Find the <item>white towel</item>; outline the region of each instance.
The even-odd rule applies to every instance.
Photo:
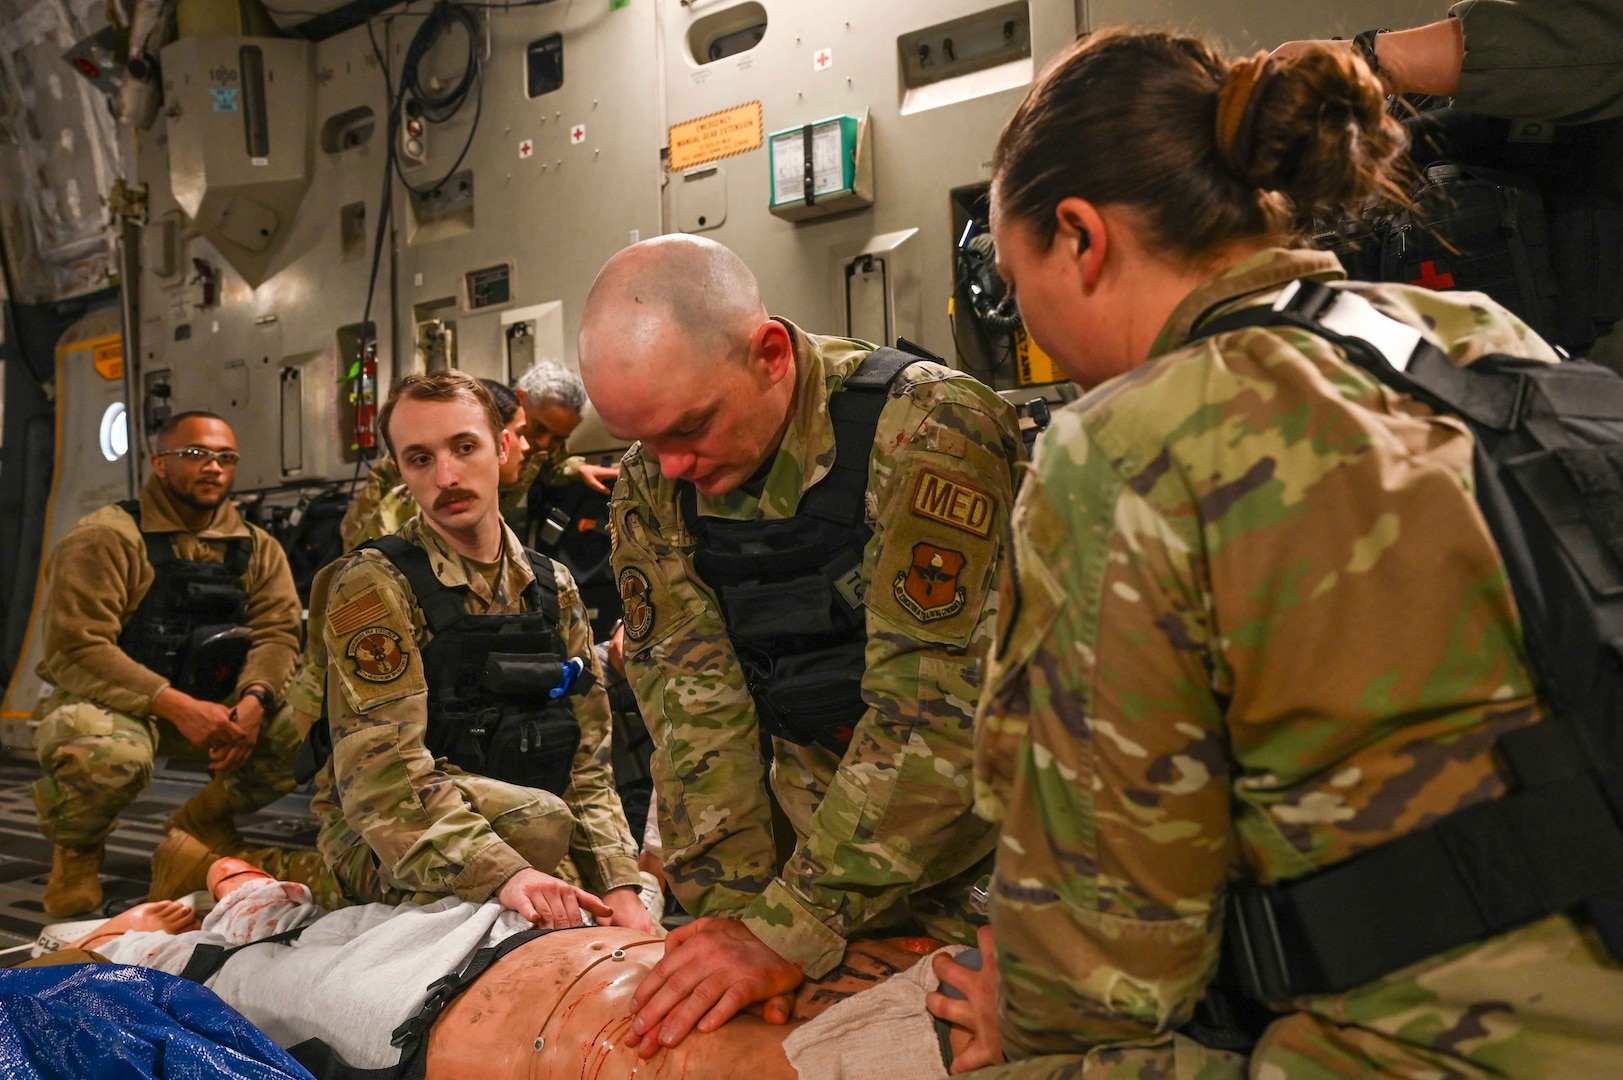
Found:
[[[964,946],[951,946],[925,957],[908,969],[827,1009],[824,1013],[786,1036],[784,1052],[802,1080],[944,1080],[949,1075],[943,1061],[933,1017],[926,1009],[925,996],[939,986],[932,962],[940,952],[953,957],[966,950]]]

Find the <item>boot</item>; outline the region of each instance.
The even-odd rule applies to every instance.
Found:
[[[152,863],[152,881],[147,900],[151,901],[179,899],[196,892],[209,889],[209,869],[222,858],[260,869],[280,851],[274,848],[240,849],[233,854],[212,849],[194,836],[179,829],[172,829],[154,852]]]
[[[215,851],[192,834],[173,827],[155,851],[152,860],[152,881],[147,901],[175,900],[206,888],[208,870],[215,861],[226,856],[221,852]]]
[[[60,918],[84,914],[99,908],[104,901],[99,875],[104,853],[104,844],[100,843],[83,848],[58,845],[54,847],[52,867],[43,896],[43,910],[50,916]]]
[[[236,808],[231,793],[219,777],[212,779],[173,814],[166,823],[169,828],[190,834],[211,849],[224,854],[236,853],[246,844],[235,825]]]

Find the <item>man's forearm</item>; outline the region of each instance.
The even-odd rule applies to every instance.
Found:
[[[1388,78],[1394,90],[1399,93],[1453,96],[1457,90],[1464,58],[1464,38],[1459,19],[1449,18],[1420,27],[1380,34],[1374,40],[1375,54],[1381,70]]]

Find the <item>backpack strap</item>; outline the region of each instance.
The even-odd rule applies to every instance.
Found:
[[[442,633],[465,616],[466,611],[460,590],[444,585],[434,572],[427,551],[392,533],[361,544],[355,550],[373,549],[380,552],[404,575],[418,605],[424,613],[431,631],[436,634]]]
[[[1561,707],[1549,718],[1501,737],[1497,747],[1518,781],[1507,795],[1442,816],[1437,822],[1296,880],[1274,885],[1236,885],[1228,892],[1224,940],[1225,964],[1242,994],[1274,1003],[1305,994],[1341,993],[1428,957],[1514,929],[1551,914],[1581,909],[1591,916],[1613,956],[1623,956],[1623,831],[1608,804],[1610,779],[1583,731],[1581,709]],[[1476,442],[1478,493],[1521,605],[1533,609],[1525,589],[1543,580],[1531,570],[1519,508],[1491,504],[1490,485],[1499,467],[1484,450],[1484,437],[1523,428],[1530,383],[1544,373],[1515,358],[1489,357],[1466,369],[1457,366],[1413,329],[1382,314],[1358,294],[1305,280],[1288,285],[1275,303],[1198,321],[1192,340],[1250,327],[1292,327],[1326,339],[1386,385],[1470,422]],[[1623,381],[1589,395],[1564,394],[1578,414],[1623,420]],[[1535,671],[1552,670],[1542,644],[1528,634]]]
[[[524,592],[524,599],[529,610],[543,612],[555,628],[559,626],[561,619],[561,609],[553,561],[539,552],[526,547],[524,553],[531,567],[534,579]]]
[[[829,400],[829,414],[834,429],[836,454],[830,473],[806,494],[804,512],[840,523],[861,522],[864,517],[870,460],[881,413],[889,399],[891,386],[906,368],[921,359],[933,359],[896,348],[882,347],[868,354]]]

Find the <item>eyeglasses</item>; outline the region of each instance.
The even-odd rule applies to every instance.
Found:
[[[236,467],[240,460],[240,454],[234,450],[214,450],[203,447],[192,446],[182,448],[159,451],[156,456],[172,456],[177,457],[192,465],[200,465],[211,460],[226,468]]]

